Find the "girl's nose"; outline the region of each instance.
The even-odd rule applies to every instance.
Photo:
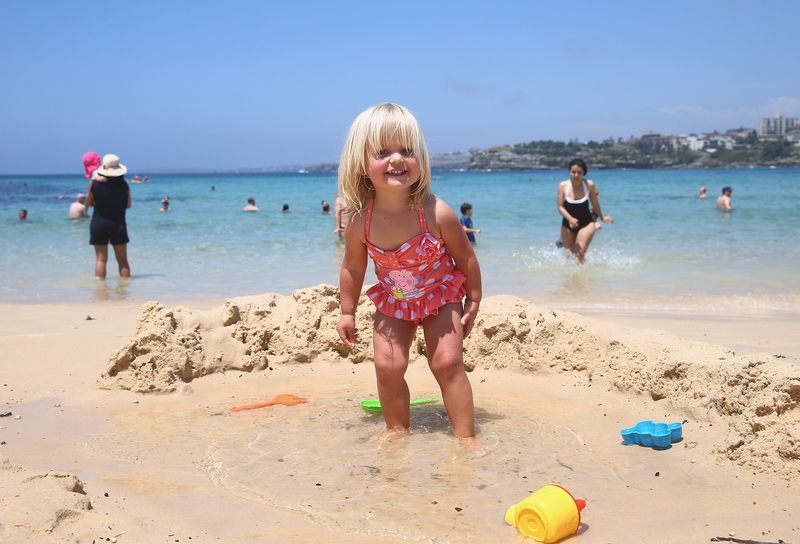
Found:
[[[391,154],[390,158],[390,162],[395,163],[399,163],[404,161],[404,159],[401,153],[399,152],[395,152]]]

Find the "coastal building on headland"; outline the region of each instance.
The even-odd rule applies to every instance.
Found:
[[[787,131],[798,125],[798,118],[787,118],[785,114],[781,113],[772,118],[759,118],[758,123],[758,137],[767,139],[772,138],[776,138],[785,136]]]
[[[785,134],[785,140],[792,142],[796,146],[800,146],[800,123],[792,128],[787,130]]]
[[[641,137],[640,141],[648,145],[649,149],[658,150],[677,149],[681,144],[679,136],[662,136],[659,134],[651,131]]]

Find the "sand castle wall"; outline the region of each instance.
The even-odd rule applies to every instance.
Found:
[[[468,372],[478,368],[530,373],[581,373],[588,379],[601,375],[611,386],[627,393],[649,395],[654,400],[665,400],[686,413],[701,419],[714,412],[729,424],[728,440],[716,446],[717,455],[756,468],[796,477],[800,471],[800,368],[776,360],[771,354],[740,356],[721,346],[684,340],[671,334],[652,330],[632,330],[599,324],[572,313],[546,310],[511,295],[485,298],[471,335],[464,342],[464,359]],[[108,368],[97,380],[98,388],[123,389],[144,393],[169,393],[199,377],[226,370],[256,371],[283,364],[303,364],[318,361],[358,364],[372,361],[372,306],[362,292],[356,321],[361,339],[358,349],[351,350],[341,342],[335,329],[339,316],[338,289],[331,284],[295,291],[292,296],[270,294],[226,300],[223,306],[207,311],[165,307],[155,301],[144,304],[134,337],[110,357]],[[425,343],[420,329],[411,348],[411,365],[425,360]]]

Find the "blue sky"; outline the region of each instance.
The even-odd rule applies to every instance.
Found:
[[[432,154],[545,139],[585,141],[639,135],[649,130],[673,134],[756,126],[758,118],[779,113],[800,117],[800,64],[797,47],[800,2],[727,0],[655,2],[539,1],[473,2],[326,2],[202,1],[72,2],[68,1],[0,2],[0,174],[80,173],[83,152],[116,153],[129,168],[246,168],[336,161],[349,125],[358,113],[377,102],[390,101],[405,105],[418,116]]]

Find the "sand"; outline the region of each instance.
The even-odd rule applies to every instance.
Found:
[[[338,305],[336,287],[322,285],[285,296],[271,294],[233,299],[209,309],[126,303],[60,306],[0,305],[0,415],[0,423],[0,542],[230,542],[395,542],[515,542],[522,537],[502,520],[505,509],[544,485],[555,483],[588,500],[580,529],[569,543],[703,541],[720,536],[768,542],[800,542],[800,516],[794,506],[800,498],[800,345],[795,322],[778,318],[579,314],[543,308],[512,296],[487,297],[464,350],[474,394],[479,433],[495,450],[485,458],[469,457],[452,437],[441,403],[415,407],[411,421],[418,431],[394,443],[378,446],[364,441],[383,421],[359,408],[358,400],[376,397],[371,358],[371,313],[364,297],[357,324],[362,333],[361,351],[346,350],[335,333]],[[665,450],[623,445],[619,431],[643,420],[683,423],[683,437]],[[439,395],[427,366],[421,336],[413,346],[408,376],[413,399]],[[281,393],[299,394],[310,402],[232,413],[230,407],[268,400]]]

